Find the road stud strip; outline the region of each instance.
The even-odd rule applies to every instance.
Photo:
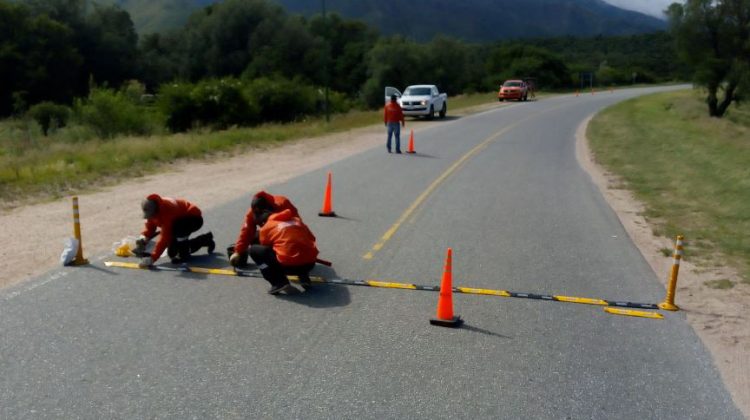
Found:
[[[575,303],[584,304],[597,305],[608,306],[608,302],[604,300],[599,299],[585,298],[578,297],[562,296],[558,295],[554,296],[557,301]]]
[[[640,303],[621,301],[610,301],[601,299],[555,295],[514,292],[510,291],[465,287],[451,287],[454,293],[505,297],[562,302],[603,306],[658,310],[659,308],[656,304]],[[439,292],[439,286],[413,284],[372,280],[328,279],[316,276],[311,276],[311,282],[316,283],[339,285],[358,286]],[[239,269],[235,270],[192,267],[185,265],[174,267],[158,265],[147,269],[157,271],[172,271],[202,274],[262,278],[261,272],[255,270],[245,270]],[[113,261],[106,261],[104,266],[134,269],[140,269],[137,263]],[[288,275],[289,280],[298,282],[298,276]]]
[[[372,280],[367,280],[366,282],[368,286],[372,287],[387,288],[408,289],[413,290],[417,289],[416,285],[410,284],[391,282],[387,282]]]
[[[604,311],[611,314],[626,316],[639,317],[653,319],[663,319],[663,315],[659,313],[653,312],[649,312],[617,308],[605,307]]]
[[[170,267],[162,265],[157,265],[147,268],[147,270],[162,271],[183,272],[201,274],[217,275],[262,278],[260,271],[250,270],[239,270],[217,269],[198,267],[192,267],[185,265],[174,267]],[[113,261],[107,261],[103,264],[108,267],[114,267],[134,269],[141,269],[137,263]],[[315,283],[326,283],[329,282],[320,277],[311,276],[311,281]],[[290,275],[287,278],[292,281],[299,281],[298,276]]]
[[[506,297],[511,297],[510,293],[506,291],[502,290],[482,289],[466,287],[458,287],[453,291],[460,293],[469,294],[486,295],[490,295]]]

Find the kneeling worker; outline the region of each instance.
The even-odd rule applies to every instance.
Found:
[[[213,253],[215,245],[211,231],[189,240],[189,235],[199,230],[203,224],[202,212],[198,207],[186,200],[163,197],[156,194],[151,194],[142,202],[143,218],[146,219],[144,231],[136,242],[136,255],[145,250],[147,243],[157,234],[155,229],[160,228],[160,236],[151,255],[142,258],[138,266],[143,268],[152,266],[166,248],[172,263],[180,263],[189,259],[191,254],[204,246],[208,248],[208,254]]]
[[[298,211],[288,198],[280,195],[272,195],[264,191],[260,191],[253,196],[250,209],[246,213],[244,222],[234,246],[232,254],[229,261],[232,266],[237,267],[241,267],[247,265],[248,251],[251,244],[257,244],[258,240],[256,227],[258,218],[265,212],[275,213],[290,209],[292,217],[300,218]]]
[[[297,275],[303,287],[307,288],[310,284],[309,272],[314,268],[319,251],[316,246],[315,237],[299,217],[294,216],[291,210],[287,209],[277,213],[267,210],[260,214],[256,222],[260,225],[259,244],[250,245],[249,255],[257,265],[263,276],[272,286],[268,293],[277,294],[281,292],[292,293],[298,291],[288,282],[287,274]]]

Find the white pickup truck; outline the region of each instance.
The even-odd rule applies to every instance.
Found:
[[[430,119],[434,118],[436,111],[441,118],[445,118],[447,111],[447,95],[444,93],[439,93],[438,88],[434,85],[413,85],[407,87],[402,94],[399,90],[393,87],[386,87],[385,92],[385,98],[386,102],[390,100],[391,95],[395,94],[402,109],[405,116],[424,116]]]

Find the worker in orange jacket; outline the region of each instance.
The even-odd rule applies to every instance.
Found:
[[[391,153],[391,138],[395,133],[395,143],[396,153],[401,153],[400,146],[400,128],[405,126],[405,122],[403,112],[397,101],[397,97],[395,94],[391,96],[389,103],[385,105],[384,112],[384,122],[387,129],[387,149],[388,153]]]
[[[316,246],[315,237],[310,230],[290,209],[274,213],[266,209],[256,220],[260,227],[259,244],[251,245],[249,251],[250,256],[257,265],[263,276],[272,286],[268,293],[275,294],[283,292],[289,294],[298,290],[290,284],[287,278],[288,274],[297,275],[303,287],[307,288],[311,285],[309,273],[315,265],[319,251]]]
[[[143,218],[146,219],[145,228],[136,242],[135,255],[142,255],[148,242],[157,235],[156,229],[160,228],[160,236],[153,251],[150,255],[142,257],[139,266],[143,268],[153,266],[166,248],[172,263],[180,263],[189,259],[192,253],[205,246],[209,254],[213,253],[215,245],[211,231],[190,240],[189,235],[199,230],[203,224],[202,212],[198,207],[186,200],[159,196],[158,194],[150,194],[142,203]]]
[[[291,210],[293,217],[300,217],[297,209],[287,197],[279,195],[272,195],[264,191],[260,191],[253,196],[250,209],[246,213],[243,225],[235,243],[229,261],[232,266],[236,267],[240,267],[247,264],[249,246],[254,243],[258,243],[256,224],[256,219],[266,211],[273,213],[279,212],[285,210]]]

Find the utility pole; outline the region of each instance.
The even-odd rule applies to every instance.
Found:
[[[326,0],[321,0],[322,18],[323,19],[325,48],[324,67],[325,95],[325,100],[324,104],[326,123],[330,122],[329,99],[329,88],[330,80],[329,71],[330,51],[330,47],[328,37],[329,33],[326,15]]]

